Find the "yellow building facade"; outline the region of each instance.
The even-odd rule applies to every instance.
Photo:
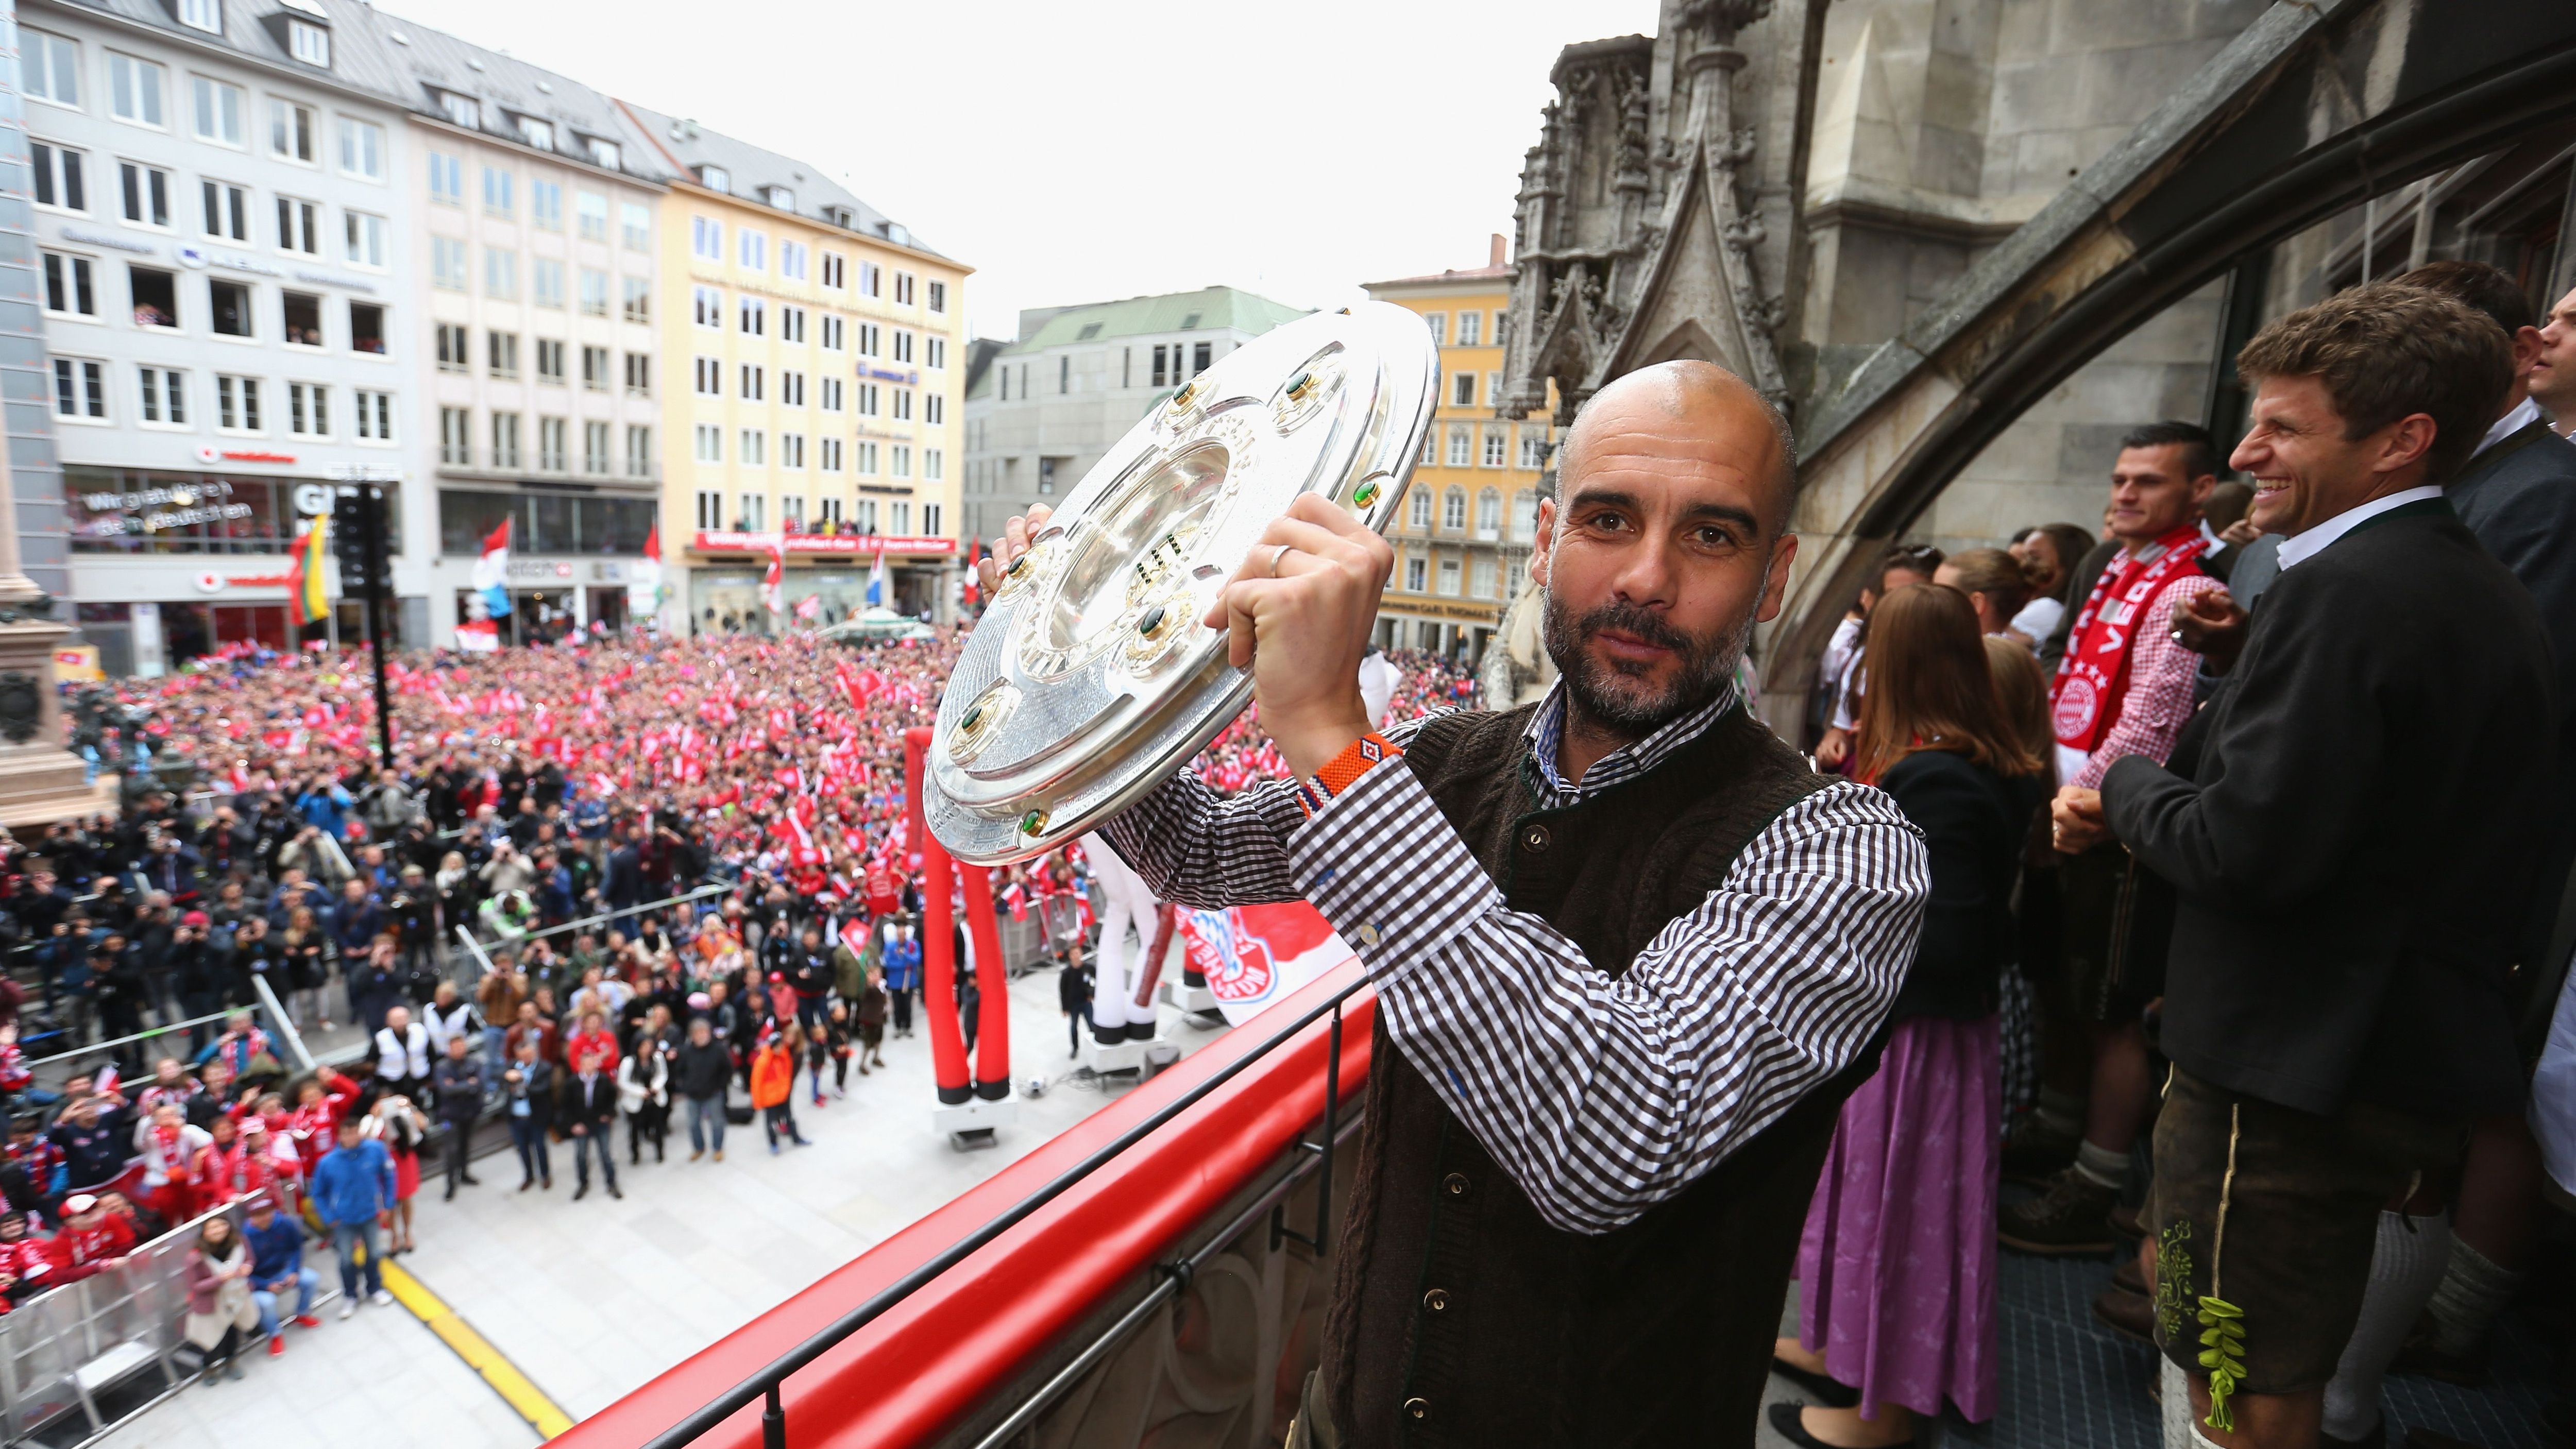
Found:
[[[647,112],[640,117],[682,174],[660,205],[658,285],[662,375],[664,627],[693,632],[775,632],[842,621],[867,606],[879,557],[885,572],[876,602],[901,612],[951,619],[963,568],[958,484],[963,472],[964,280],[971,269],[927,249],[791,161]],[[761,594],[774,540],[783,548],[783,613],[771,613]]]
[[[1440,406],[1398,517],[1386,532],[1398,558],[1380,607],[1376,639],[1382,647],[1429,650],[1472,661],[1479,658],[1510,603],[1529,585],[1526,570],[1535,528],[1539,481],[1549,462],[1553,438],[1544,413],[1519,422],[1498,417],[1494,408],[1503,380],[1503,337],[1511,273],[1497,235],[1487,267],[1366,284],[1369,296],[1420,312],[1439,341],[1442,369]]]

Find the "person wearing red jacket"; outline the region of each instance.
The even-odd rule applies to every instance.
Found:
[[[79,1281],[106,1268],[120,1266],[135,1246],[136,1236],[131,1225],[122,1217],[107,1213],[98,1197],[88,1194],[75,1194],[62,1205],[67,1218],[63,1229],[50,1243],[54,1285]]]
[[[308,1179],[313,1167],[336,1141],[338,1124],[348,1113],[360,1094],[359,1084],[343,1074],[325,1066],[316,1078],[307,1079],[298,1087],[298,1105],[288,1116],[287,1132],[294,1145]]]
[[[22,1301],[54,1285],[55,1265],[48,1240],[30,1234],[26,1214],[13,1210],[0,1212],[0,1270],[8,1274],[10,1281],[1,1291],[11,1300]]]
[[[255,1151],[249,1138],[229,1117],[217,1117],[212,1124],[210,1142],[199,1148],[191,1164],[190,1176],[194,1199],[193,1216],[264,1191],[273,1179],[273,1172],[263,1152]]]
[[[595,1055],[599,1058],[598,1072],[614,1074],[621,1055],[614,1036],[606,1027],[604,1015],[595,1009],[582,1014],[578,1029],[563,1040],[564,1058],[570,1062],[581,1062]]]

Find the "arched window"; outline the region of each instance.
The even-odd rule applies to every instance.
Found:
[[[1443,528],[1449,531],[1460,531],[1465,528],[1467,519],[1467,495],[1463,488],[1453,486],[1445,493],[1443,509]]]
[[[1426,488],[1415,488],[1412,493],[1410,501],[1410,526],[1415,531],[1428,532],[1431,526],[1432,500],[1430,491]]]
[[[1513,494],[1511,509],[1511,536],[1514,541],[1524,543],[1533,541],[1536,527],[1537,503],[1535,492],[1523,490]]]
[[[1477,534],[1480,539],[1490,541],[1499,537],[1501,521],[1501,495],[1496,489],[1486,489],[1480,493],[1477,501],[1476,520]]]

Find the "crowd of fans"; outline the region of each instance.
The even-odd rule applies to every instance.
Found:
[[[2093,1313],[2106,1328],[2162,1350],[2168,1444],[2461,1446],[2463,1441],[2382,1417],[2382,1377],[2392,1371],[2483,1384],[2497,1319],[2549,1261],[2562,1276],[2576,1173],[2576,1008],[2563,1005],[2576,780],[2576,453],[2558,425],[2576,426],[2576,294],[2546,327],[2512,277],[2456,261],[2338,296],[2266,328],[2238,362],[2257,394],[2234,457],[2197,424],[2151,423],[2120,440],[2101,527],[2036,524],[1997,548],[1888,550],[1830,643],[1805,729],[1817,764],[1885,789],[1927,837],[1934,892],[1878,1075],[1849,1099],[1805,1228],[1799,1334],[1778,1341],[1774,1367],[1810,1400],[1772,1414],[1791,1443],[1907,1444],[1921,1415],[1986,1419],[1996,1407],[1998,1251],[2113,1258]],[[2576,1436],[2576,1399],[2549,1408],[2555,1431]]]
[[[472,1188],[476,1134],[506,1130],[523,1192],[547,1193],[565,1156],[575,1201],[686,1141],[688,1162],[724,1160],[727,1132],[757,1122],[772,1154],[809,1144],[815,1114],[885,1067],[884,1037],[912,1035],[924,985],[919,858],[904,843],[904,728],[930,722],[962,635],[863,646],[793,639],[601,640],[391,661],[396,748],[390,769],[378,757],[370,697],[340,658],[237,650],[158,681],[125,680],[79,701],[82,747],[129,782],[123,811],[0,843],[0,929],[15,969],[0,978],[0,1090],[15,1116],[0,1179],[0,1309],[105,1268],[172,1227],[205,1218],[187,1258],[188,1336],[217,1380],[246,1342],[284,1352],[283,1323],[311,1326],[321,1273],[303,1263],[308,1237],[334,1245],[347,1317],[364,1299],[386,1304],[382,1262],[413,1249],[413,1202],[426,1178]],[[993,875],[998,910],[1069,923],[1047,944],[1080,981],[1090,870],[1077,847]],[[1249,711],[1194,767],[1219,788],[1241,789],[1285,770]],[[1405,655],[1393,708],[1413,713],[1470,698],[1465,674],[1434,657]],[[344,1063],[306,1071],[260,1010],[273,999],[305,1046]],[[975,981],[961,970],[955,1009],[973,1032]]]

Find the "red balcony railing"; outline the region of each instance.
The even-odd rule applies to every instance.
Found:
[[[585,1448],[877,1448],[927,1445],[971,1421],[1013,1429],[1187,1281],[1196,1263],[1269,1213],[1271,1245],[1294,1238],[1321,1257],[1328,1239],[1334,1140],[1346,1132],[1369,1064],[1374,1001],[1354,964],[1340,968],[1140,1086],[963,1195],[582,1423],[555,1442]],[[1304,1177],[1316,1187],[1314,1232],[1291,1231],[1284,1201]],[[1082,1348],[1067,1343],[1124,1302],[1129,1309]],[[1236,1219],[1211,1237],[1210,1226],[1232,1207]],[[1198,1253],[1174,1259],[1175,1248],[1195,1240]]]

